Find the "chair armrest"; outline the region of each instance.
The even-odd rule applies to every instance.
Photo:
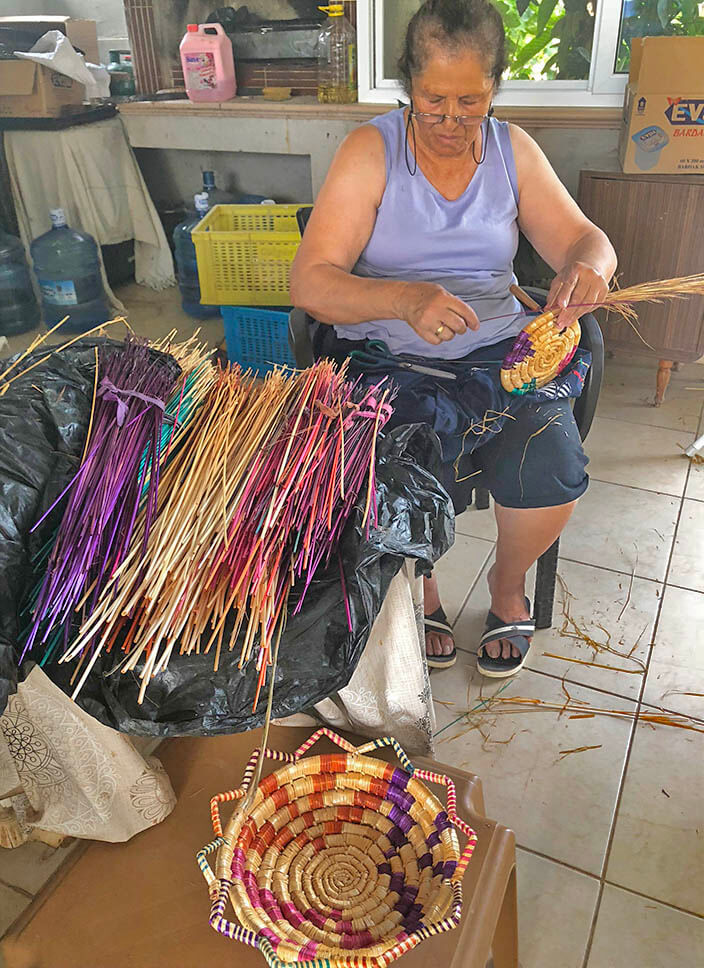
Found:
[[[307,368],[315,363],[311,335],[313,320],[304,310],[294,308],[289,314],[289,344],[292,350],[298,368]]]
[[[582,334],[580,342],[581,347],[591,352],[592,360],[582,393],[575,401],[574,410],[575,418],[583,443],[588,434],[594,418],[603,379],[604,367],[604,344],[603,335],[597,320],[592,313],[587,313],[580,318]]]

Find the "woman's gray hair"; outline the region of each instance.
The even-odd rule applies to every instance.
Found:
[[[497,89],[507,64],[504,26],[500,14],[488,0],[426,0],[409,22],[402,54],[398,64],[401,81],[406,91],[410,96],[413,76],[424,70],[430,45],[437,44],[455,51],[468,47],[485,59],[488,73]]]

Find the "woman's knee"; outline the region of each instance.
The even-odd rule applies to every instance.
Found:
[[[574,504],[587,489],[589,480],[586,470],[588,459],[582,447],[580,436],[568,403],[561,401],[557,404],[523,408],[509,428],[504,428],[496,442],[501,445],[484,468],[487,483],[495,501],[504,506],[518,508],[541,508]]]

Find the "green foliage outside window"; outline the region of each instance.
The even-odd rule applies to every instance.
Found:
[[[628,71],[630,59],[630,40],[636,37],[673,35],[678,36],[693,36],[704,35],[704,4],[699,0],[624,0],[619,45],[617,53],[616,72],[624,73]]]
[[[492,0],[502,17],[506,32],[510,61],[506,78],[514,80],[587,80],[590,72],[597,5],[602,0]],[[615,71],[627,73],[630,59],[630,42],[633,37],[668,35],[704,35],[704,0],[622,0],[622,11]],[[386,34],[384,59],[386,76],[396,77],[396,62],[408,18],[420,7],[420,0],[387,0],[384,9]]]

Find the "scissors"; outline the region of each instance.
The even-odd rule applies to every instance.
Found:
[[[349,357],[358,364],[361,369],[367,371],[387,371],[397,369],[415,372],[441,379],[453,381],[457,380],[457,375],[453,373],[421,364],[412,362],[393,355],[384,340],[372,339],[365,342],[364,349],[354,350],[349,353]]]

